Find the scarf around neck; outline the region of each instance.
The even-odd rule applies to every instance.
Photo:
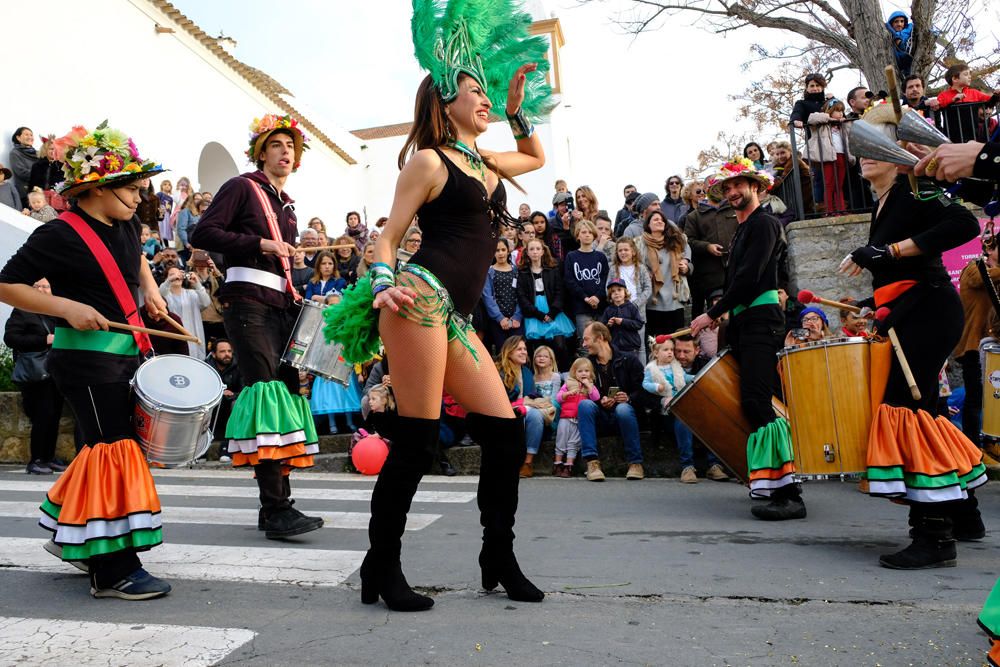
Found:
[[[651,279],[653,283],[652,298],[653,303],[657,303],[659,299],[659,293],[665,282],[658,252],[664,248],[666,238],[656,239],[649,233],[643,232],[642,237],[645,244],[651,252],[647,252],[647,258],[650,268]],[[679,268],[682,251],[667,251],[671,259],[670,266],[671,278],[676,298],[681,280]]]

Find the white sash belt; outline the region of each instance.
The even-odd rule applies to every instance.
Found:
[[[226,273],[226,282],[247,282],[281,292],[285,292],[287,288],[287,282],[285,278],[266,271],[247,267],[229,267]]]

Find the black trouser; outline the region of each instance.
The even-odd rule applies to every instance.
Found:
[[[780,384],[777,372],[777,352],[783,347],[784,329],[784,316],[777,305],[764,305],[750,308],[731,319],[726,331],[727,340],[740,365],[741,408],[751,427],[756,430],[776,419],[771,397],[780,393]]]
[[[962,366],[962,374],[965,391],[965,397],[962,412],[962,429],[965,435],[974,443],[981,446],[983,391],[983,380],[980,356],[977,350],[971,350],[962,355],[959,360]]]
[[[893,356],[883,403],[891,406],[925,410],[935,416],[939,389],[939,374],[950,353],[958,343],[963,329],[964,312],[957,293],[949,282],[938,286],[923,288],[919,286],[912,289],[922,289],[918,303],[914,304],[894,322],[894,327],[918,388],[921,394],[921,401],[914,400],[897,359]],[[930,327],[925,316],[929,313],[934,313],[935,325]]]
[[[41,381],[20,384],[24,412],[30,418],[32,425],[30,440],[31,460],[47,462],[53,459],[55,454],[63,403],[63,397],[52,378]]]
[[[299,308],[281,309],[250,301],[234,301],[226,307],[223,314],[227,335],[233,346],[235,359],[239,366],[244,385],[248,390],[254,383],[278,380],[284,383],[291,395],[297,396],[299,389],[298,370],[292,367],[281,364],[280,360],[298,316]],[[279,461],[264,461],[254,466],[262,506],[266,515],[290,507],[290,486]]]
[[[130,386],[126,381],[85,386],[67,386],[60,383],[59,388],[73,411],[84,444],[88,446],[135,438],[132,422],[134,400]],[[89,559],[88,564],[99,588],[110,587],[139,568],[141,563],[134,549],[129,548]]]

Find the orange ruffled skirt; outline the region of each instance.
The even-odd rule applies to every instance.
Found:
[[[867,459],[867,473],[870,495],[893,498],[902,498],[917,502],[943,502],[966,499],[968,490],[984,484],[987,478],[981,451],[953,424],[942,417],[935,418],[923,410],[918,411],[881,404],[876,411],[870,431]]]
[[[63,548],[63,560],[76,561],[127,549],[147,550],[162,542],[161,505],[144,455],[135,440],[125,439],[114,442],[85,446],[48,492],[41,508],[40,526],[54,533],[53,541]]]

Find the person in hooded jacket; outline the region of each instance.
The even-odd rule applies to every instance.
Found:
[[[911,47],[912,31],[913,27],[907,15],[901,11],[894,11],[889,17],[885,24],[890,36],[897,67],[902,77],[910,76],[912,64]]]

